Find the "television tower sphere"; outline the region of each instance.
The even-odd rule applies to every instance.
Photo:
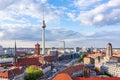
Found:
[[[42,28],[46,28],[45,21],[44,19],[43,21]]]

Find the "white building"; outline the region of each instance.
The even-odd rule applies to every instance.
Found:
[[[6,53],[4,54],[11,55],[12,53],[13,52],[9,49],[6,49],[4,52]]]
[[[49,50],[48,49],[47,54],[50,56],[54,56],[58,53],[57,52],[56,50],[51,50],[53,49]]]
[[[42,70],[44,74],[49,71],[51,70],[51,66],[48,66],[44,68],[39,69]]]
[[[87,48],[86,47],[82,47],[81,52],[87,52]]]
[[[112,62],[107,62],[103,64],[101,68],[112,75],[112,76],[116,77],[120,77],[120,63]]]
[[[0,58],[0,63],[4,63],[13,62],[14,60],[14,58],[2,58],[1,60]]]

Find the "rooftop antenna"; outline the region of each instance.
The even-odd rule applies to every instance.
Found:
[[[44,19],[44,3],[43,5],[43,21]]]

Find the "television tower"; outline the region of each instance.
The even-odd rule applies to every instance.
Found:
[[[14,57],[18,56],[16,55],[17,53],[16,45],[16,41],[15,40],[15,44],[14,53]]]
[[[45,29],[46,27],[44,17],[44,6],[43,9],[43,15],[42,28],[42,54],[45,54]]]

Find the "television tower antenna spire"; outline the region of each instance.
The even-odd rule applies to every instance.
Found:
[[[45,54],[45,29],[46,27],[44,17],[44,3],[43,6],[43,15],[42,28],[42,54]]]

